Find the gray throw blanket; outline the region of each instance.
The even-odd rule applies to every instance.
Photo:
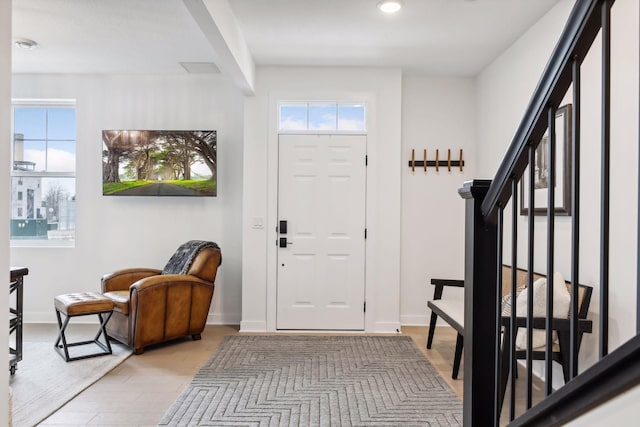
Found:
[[[220,249],[218,245],[214,242],[197,240],[191,240],[180,246],[172,256],[164,268],[162,274],[186,274],[199,251],[207,247],[210,247]],[[221,257],[219,265],[223,262]]]

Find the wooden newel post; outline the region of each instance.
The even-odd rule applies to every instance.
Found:
[[[464,408],[463,419],[465,427],[496,426],[497,422],[494,415],[495,397],[495,390],[498,380],[495,361],[496,313],[497,296],[496,291],[497,269],[497,226],[493,224],[485,224],[481,211],[481,206],[491,183],[491,180],[475,180],[466,182],[458,192],[466,200],[465,213],[465,277],[464,352]]]

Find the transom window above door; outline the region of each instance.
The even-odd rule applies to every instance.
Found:
[[[286,132],[362,132],[366,131],[366,107],[364,103],[313,102],[281,102],[279,105],[279,115],[278,130]]]

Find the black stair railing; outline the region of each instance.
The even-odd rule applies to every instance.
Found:
[[[568,421],[587,407],[574,402],[576,394],[585,395],[590,385],[602,384],[607,372],[613,374],[633,366],[631,378],[617,383],[609,381],[605,395],[609,397],[640,381],[640,362],[636,356],[640,352],[638,336],[608,357],[609,233],[610,109],[610,11],[615,0],[577,0],[564,29],[493,181],[477,180],[467,182],[458,192],[466,200],[465,241],[465,307],[464,426],[497,425],[506,419],[514,425],[534,425],[544,419],[545,425],[558,425],[557,420]],[[580,301],[584,297],[579,288],[580,182],[581,65],[599,32],[602,40],[601,174],[599,352],[601,360],[581,375],[580,381],[572,381],[559,392],[553,392],[552,383],[553,340],[552,329],[562,321],[553,317],[553,288],[565,285],[553,281],[555,239],[556,117],[561,103],[572,85],[571,138],[571,201],[568,213],[571,217],[571,299],[568,323],[570,330],[568,344],[569,371],[566,376],[571,380],[578,376],[578,351],[583,331],[591,331],[591,323],[580,319],[581,312]],[[546,218],[547,317],[539,320],[533,316],[535,177],[534,166],[536,149],[548,130],[548,187]],[[526,186],[528,209],[526,239],[527,291],[528,306],[525,320],[517,317],[515,308],[518,258],[517,202],[525,195],[519,193],[519,185],[527,168],[529,172]],[[534,359],[532,337],[533,328],[545,328],[545,400],[534,407],[532,395],[532,363]],[[525,349],[526,367],[525,414],[516,418],[516,395],[515,378],[517,353],[523,353],[515,345],[517,329],[525,327],[527,332],[527,341]],[[510,259],[512,267],[510,273],[512,308],[510,317],[503,317],[500,302],[503,280],[502,259]],[[511,254],[503,254],[505,207],[511,202]],[[640,305],[640,267],[638,267],[639,293],[638,300]],[[502,408],[506,397],[510,402],[508,408]],[[555,412],[561,407],[562,417],[556,417]],[[511,378],[511,387],[507,389],[507,377]],[[640,309],[637,324],[640,333]]]

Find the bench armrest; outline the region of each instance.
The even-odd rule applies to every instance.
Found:
[[[435,287],[433,300],[438,300],[442,298],[442,294],[444,286],[459,287],[464,287],[464,280],[447,279],[443,279],[431,278],[431,284],[436,286]]]
[[[460,287],[464,287],[464,280],[446,279],[442,279],[432,278],[431,280],[431,284],[438,286],[447,286]]]

